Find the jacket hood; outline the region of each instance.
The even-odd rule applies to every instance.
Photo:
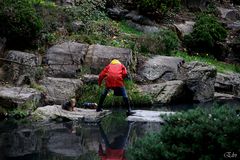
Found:
[[[111,62],[111,64],[121,64],[121,62],[119,60],[115,59],[114,58]]]

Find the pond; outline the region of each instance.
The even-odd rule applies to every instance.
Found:
[[[148,132],[159,130],[161,125],[158,123],[145,123],[129,122],[125,121],[126,116],[119,112],[115,112],[111,116],[104,118],[100,123],[87,123],[67,122],[31,123],[27,121],[23,122],[17,122],[5,121],[0,123],[0,149],[2,152],[0,156],[0,160],[72,160],[91,160],[100,159],[99,153],[103,152],[108,154],[108,156],[112,154],[123,156],[125,150],[127,146],[132,144],[137,138],[141,137]]]
[[[104,153],[108,155],[117,155],[120,157],[124,155],[124,150],[139,138],[143,137],[147,133],[159,130],[161,129],[161,123],[139,122],[127,122],[126,119],[125,112],[120,110],[121,111],[114,111],[113,114],[101,120],[101,122],[95,123],[62,122],[55,122],[57,121],[41,123],[32,122],[29,120],[21,120],[17,121],[7,120],[0,122],[0,148],[1,152],[0,156],[0,160],[94,160],[100,159],[100,155]],[[210,107],[218,105],[227,105],[239,108],[240,106],[240,102],[239,98],[234,100],[226,100],[195,105],[190,104],[161,107],[161,110],[165,110],[178,111],[185,110],[199,106],[204,107]]]

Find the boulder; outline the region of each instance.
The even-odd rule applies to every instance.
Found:
[[[193,101],[198,102],[204,102],[212,100],[214,97],[214,86],[217,72],[215,68],[206,64],[198,62],[189,62],[191,63],[186,63],[181,67],[179,72],[178,79],[179,79],[183,80],[186,84],[189,90],[192,92],[193,96]]]
[[[217,7],[217,8],[221,14],[221,17],[228,20],[235,21],[240,20],[240,16],[239,11],[235,9],[231,9],[219,7]]]
[[[86,74],[82,76],[81,79],[82,80],[84,84],[98,84],[98,77],[100,76],[96,75],[90,74]]]
[[[88,45],[86,44],[82,44],[74,42],[64,42],[64,43],[52,46],[53,47],[49,48],[45,57],[45,62],[47,65],[47,74],[48,76],[69,78],[76,77],[77,73],[81,68],[88,49]]]
[[[40,92],[34,89],[25,87],[0,87],[0,97],[1,107],[8,109],[6,110],[11,109],[9,110],[19,107],[24,107],[29,110],[29,112],[34,108],[37,106],[39,106],[43,97],[42,96]],[[27,108],[26,108],[25,104],[27,104]]]
[[[134,28],[145,33],[156,33],[160,31],[160,28],[156,26],[152,25],[144,25],[136,23],[131,20],[128,20],[126,21],[129,26]]]
[[[120,20],[124,18],[125,16],[129,11],[125,9],[123,9],[119,7],[114,7],[112,8],[107,8],[107,12],[110,18],[114,19],[115,20]]]
[[[223,93],[225,93],[233,95],[240,97],[240,74],[236,73],[218,73],[216,78],[215,87],[216,92]]]
[[[72,23],[72,27],[71,25],[73,32],[77,32],[84,28],[85,26],[85,24],[81,21],[73,21]]]
[[[209,0],[185,0],[181,2],[184,3],[185,6],[192,11],[196,12],[206,10],[207,5],[209,2]]]
[[[111,112],[107,110],[105,110],[101,112],[96,112],[96,110],[92,109],[84,109],[76,108],[76,111],[72,111],[63,110],[61,106],[62,105],[47,105],[49,106],[40,107],[36,109],[37,110],[32,113],[32,118],[33,116],[35,120],[42,121],[53,120],[59,117],[67,119],[74,121],[94,122],[96,122],[100,120],[102,118],[110,114],[111,114]]]
[[[99,74],[102,69],[111,62],[112,59],[115,58],[119,59],[127,68],[131,63],[132,59],[132,51],[129,49],[123,48],[119,48],[107,46],[100,45],[96,44],[98,45],[91,45],[88,50],[88,52],[86,56],[85,64],[86,66],[90,66],[91,72],[93,74]]]
[[[75,92],[83,85],[82,81],[79,79],[60,78],[46,77],[40,81],[40,83],[43,87],[46,93],[46,104],[63,104],[63,102],[70,98],[75,96]]]
[[[166,81],[173,80],[177,79],[177,74],[179,65],[180,65],[184,62],[182,58],[173,57],[163,56],[155,56],[149,59],[138,67],[138,74],[142,76],[145,80],[152,82],[161,81],[161,80]]]
[[[8,62],[5,63],[3,67],[6,72],[7,73],[5,78],[17,84],[17,85],[21,85],[23,83],[28,83],[35,81],[35,77],[38,66],[40,64],[40,60],[39,57],[34,54],[23,52],[11,50],[6,54],[5,58]]]
[[[138,11],[131,11],[131,12],[125,15],[125,18],[130,20],[138,24],[143,25],[147,25],[151,26],[155,24],[155,23],[148,18],[142,15],[140,15]]]
[[[185,101],[187,100],[183,98],[185,98],[186,94],[185,86],[183,81],[175,80],[177,81],[168,81],[164,83],[152,84],[147,85],[143,85],[139,86],[139,90],[143,93],[151,96],[155,102],[155,103],[160,104],[169,104],[182,102],[184,99]]]
[[[193,30],[193,25],[194,27],[195,22],[191,21],[187,21],[184,23],[174,24],[175,27],[179,37],[182,38],[186,35],[190,34]]]

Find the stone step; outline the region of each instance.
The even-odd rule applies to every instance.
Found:
[[[76,108],[76,111],[67,111],[62,109],[61,105],[50,105],[43,107],[39,107],[32,115],[32,116],[35,120],[40,121],[53,120],[59,117],[68,119],[73,121],[90,122],[97,122],[104,117],[112,113],[108,110],[105,110],[101,112],[96,112],[95,109],[88,109]]]
[[[132,115],[127,117],[126,119],[127,121],[144,122],[157,122],[164,123],[164,121],[162,117],[160,116],[164,115],[168,115],[166,116],[171,115],[176,113],[174,112],[167,111],[169,112],[163,111],[158,111],[142,110],[134,110],[132,111],[136,113]]]

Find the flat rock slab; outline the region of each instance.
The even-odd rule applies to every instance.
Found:
[[[127,117],[127,121],[144,122],[157,122],[164,123],[164,121],[162,117],[160,116],[165,115],[171,115],[176,113],[174,112],[169,112],[161,111],[157,111],[141,110],[135,110],[132,112],[136,112],[136,113],[132,115]]]
[[[96,122],[100,120],[102,118],[112,113],[108,110],[105,110],[101,112],[97,112],[93,109],[84,109],[76,108],[76,111],[67,111],[62,109],[61,105],[48,105],[50,106],[41,107],[37,108],[37,109],[32,115],[34,119],[39,120],[48,120],[55,119],[59,117],[68,119],[74,121],[94,122]]]
[[[35,103],[37,106],[41,99],[41,93],[38,91],[34,89],[25,87],[0,87],[0,98],[1,106],[5,108],[18,107],[19,107],[25,103],[30,101]]]

